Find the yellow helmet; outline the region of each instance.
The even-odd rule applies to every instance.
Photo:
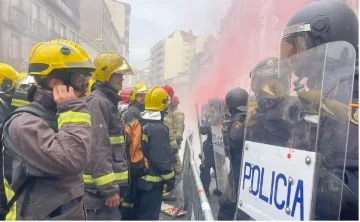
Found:
[[[111,76],[117,68],[121,67],[123,64],[124,58],[119,54],[115,52],[111,51],[107,51],[100,53],[94,60],[94,64],[96,68],[96,70],[92,73],[92,77],[94,81],[108,82]]]
[[[87,91],[85,95],[89,95],[91,93],[91,89],[93,85],[95,82],[93,79],[90,79],[88,85]]]
[[[136,95],[141,94],[146,94],[147,90],[147,88],[145,84],[146,83],[140,82],[136,84],[132,87],[132,91],[130,95],[130,100],[133,101],[135,100],[136,96]]]
[[[0,92],[6,92],[14,88],[15,87],[18,80],[19,76],[18,72],[11,66],[7,64],[3,63],[0,63]]]
[[[118,73],[124,75],[134,75],[134,74],[131,67],[128,63],[124,57],[123,62],[123,64],[119,67],[116,69],[115,70],[113,73]]]
[[[75,69],[79,68],[83,69],[87,69],[90,71],[96,70],[94,66],[85,50],[77,44],[70,41],[64,40],[54,40],[44,43],[39,43],[33,47],[30,53],[30,62],[28,70],[29,75],[42,76],[46,76],[54,70],[57,69]]]
[[[148,110],[161,111],[165,110],[168,106],[171,100],[170,97],[164,89],[158,86],[155,86],[151,88],[145,96],[145,109]]]

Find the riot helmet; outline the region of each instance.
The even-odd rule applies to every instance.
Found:
[[[279,59],[275,57],[269,57],[260,61],[254,68],[251,72],[251,76],[252,82],[251,87],[254,94],[256,98],[259,108],[264,111],[268,110],[277,106],[284,100],[289,93],[290,85],[290,76],[286,76],[278,77],[278,69]]]
[[[248,94],[245,90],[239,87],[232,89],[226,94],[225,101],[227,107],[230,113],[238,112],[239,111],[245,113],[246,113],[247,110]]]
[[[338,1],[329,0],[327,1],[319,1],[306,5],[295,13],[290,19],[286,27],[283,31],[280,48],[280,60],[290,60],[281,63],[279,75],[289,75],[293,72],[299,79],[300,82],[294,82],[295,87],[299,87],[301,79],[308,78],[307,85],[310,88],[316,88],[316,82],[319,82],[319,74],[321,70],[317,70],[324,62],[324,56],[319,55],[325,53],[326,47],[318,47],[323,44],[338,41],[344,41],[350,43],[356,50],[358,46],[358,18],[352,9],[345,4]],[[296,55],[301,53],[308,55],[306,56],[302,55],[300,60]],[[340,60],[346,60],[347,53],[344,50],[344,57]]]

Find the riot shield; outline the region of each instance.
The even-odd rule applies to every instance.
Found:
[[[300,52],[279,61],[279,76],[272,79],[262,78],[265,82],[259,82],[262,90],[253,92],[255,100],[249,102],[257,105],[248,110],[240,179],[237,213],[237,219],[250,220],[339,220],[352,208],[354,213],[358,208],[351,191],[344,182],[344,175],[347,146],[349,121],[347,113],[350,109],[348,104],[352,97],[352,90],[356,55],[353,46],[346,42],[333,42]]]
[[[211,114],[211,125],[213,145],[215,165],[217,187],[223,194],[227,198],[232,202],[236,202],[236,193],[232,168],[231,166],[229,144],[228,138],[227,134],[230,127],[229,122],[229,117],[227,113],[224,101],[218,99],[214,105],[214,103],[210,104]]]

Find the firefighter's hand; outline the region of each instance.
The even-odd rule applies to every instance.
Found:
[[[111,208],[114,208],[119,206],[120,204],[120,198],[118,194],[116,192],[116,194],[112,196],[107,198],[106,200],[105,198],[105,205]]]
[[[54,100],[56,103],[59,103],[66,100],[75,99],[76,97],[75,92],[74,94],[74,89],[71,87],[70,86],[68,91],[67,86],[63,85],[56,85],[53,90],[53,94]]]

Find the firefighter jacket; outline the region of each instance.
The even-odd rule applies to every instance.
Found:
[[[134,101],[130,102],[128,109],[124,112],[123,119],[124,122],[127,123],[131,122],[134,118],[139,119],[140,115],[140,113],[144,111],[144,104],[139,103]]]
[[[176,138],[176,139],[178,142],[179,147],[183,139],[183,135],[185,126],[184,122],[185,120],[185,116],[184,112],[183,112],[176,106],[173,113],[174,117],[174,130]]]
[[[149,160],[149,167],[147,175],[141,177],[138,181],[138,188],[145,190],[151,190],[154,184],[173,182],[174,178],[174,172],[172,168],[172,153],[167,129],[164,125],[162,121],[162,114],[159,112],[148,112],[146,111],[141,114],[143,129],[142,141],[142,145],[145,157]]]
[[[170,141],[170,145],[172,149],[173,152],[177,152],[179,149],[179,147],[176,140],[176,136],[174,128],[174,116],[173,111],[169,108],[167,113],[164,118],[164,124],[168,129],[168,133]]]
[[[22,186],[26,183],[26,187],[17,200],[6,216],[6,220],[85,220],[85,214],[83,204],[84,186],[82,174],[90,159],[91,143],[91,121],[88,107],[83,99],[73,99],[64,101],[56,105],[50,92],[38,88],[34,94],[32,104],[42,117],[36,116],[26,112],[15,114],[4,126],[3,133],[4,139],[3,144],[5,187],[8,202]]]
[[[120,121],[120,117],[117,108],[117,104],[120,98],[108,85],[104,84],[94,84],[93,87],[94,90],[85,98],[91,111],[92,133],[92,149],[90,162],[83,174],[84,178],[86,193],[91,193],[99,199],[106,198],[112,196],[119,191],[119,185],[128,183],[128,165],[125,153],[125,141],[123,127]],[[100,204],[104,205],[103,200]],[[88,207],[87,202],[85,207]]]

